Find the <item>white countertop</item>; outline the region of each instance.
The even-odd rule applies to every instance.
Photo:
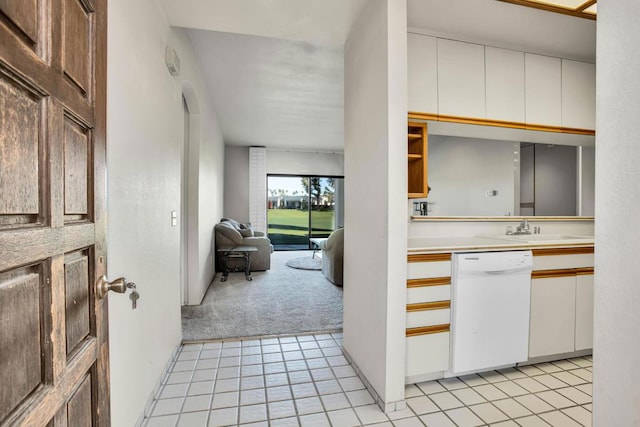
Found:
[[[587,247],[595,245],[593,238],[587,238],[572,240],[560,240],[552,242],[546,241],[531,243],[505,240],[501,239],[476,236],[457,236],[453,237],[430,237],[408,238],[408,253],[432,253],[462,251],[481,251],[521,249],[551,248],[570,247]]]

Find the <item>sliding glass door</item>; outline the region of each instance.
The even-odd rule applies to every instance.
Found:
[[[308,192],[302,182],[301,177],[291,176],[268,176],[268,201],[267,205],[268,211],[268,235],[276,250],[292,250],[308,247],[309,224],[308,217]]]
[[[309,238],[316,237],[328,237],[333,230],[343,226],[343,177],[296,176],[268,175],[268,234],[276,250],[295,250],[306,249],[310,247]]]

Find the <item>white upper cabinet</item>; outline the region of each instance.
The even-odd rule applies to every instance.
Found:
[[[526,123],[530,124],[554,126],[562,126],[562,100],[561,95],[562,73],[562,68],[561,59],[545,56],[525,53],[525,77]]]
[[[485,69],[484,46],[473,44],[442,39],[437,39],[438,68],[438,113],[442,115],[449,115],[473,118],[486,118],[485,101]]]
[[[474,119],[486,119],[545,126],[595,130],[595,64],[552,57],[409,33],[408,38],[408,111]]]
[[[485,51],[486,77],[486,119],[525,123],[525,71],[524,52],[495,48],[486,46]]]
[[[438,112],[438,86],[437,63],[437,45],[436,38],[422,35],[409,33],[408,36],[408,111],[437,114]]]
[[[562,126],[572,128],[595,129],[595,95],[596,75],[595,64],[562,59]]]

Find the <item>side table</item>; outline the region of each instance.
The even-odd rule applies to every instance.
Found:
[[[222,253],[223,273],[221,280],[222,282],[226,281],[230,271],[229,266],[229,259],[244,259],[244,271],[246,280],[251,281],[252,279],[250,267],[251,260],[250,255],[253,252],[257,252],[257,247],[253,246],[236,246],[216,249],[218,250],[216,251]],[[240,271],[238,267],[236,266],[233,271]]]

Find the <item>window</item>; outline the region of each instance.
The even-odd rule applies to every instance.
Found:
[[[285,175],[268,175],[267,196],[267,207],[268,235],[276,250],[292,250],[309,249],[309,238],[318,237],[328,237],[331,232],[343,226],[343,193],[343,177],[297,176]]]

